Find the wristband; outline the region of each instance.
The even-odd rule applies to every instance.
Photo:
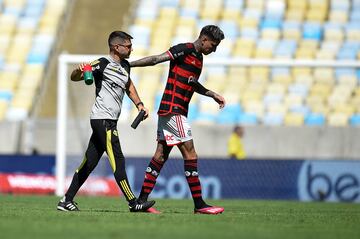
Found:
[[[144,106],[144,103],[141,101],[137,103],[136,106],[138,108],[140,104]]]

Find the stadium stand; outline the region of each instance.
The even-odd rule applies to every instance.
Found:
[[[26,119],[32,109],[35,97],[38,93],[39,87],[43,79],[48,60],[51,55],[60,20],[64,13],[65,8],[67,4],[67,0],[1,0],[0,3],[0,121],[5,119],[14,121]]]
[[[150,1],[140,0],[130,32],[134,37],[134,55],[139,56],[161,53],[173,44],[194,40],[202,26],[209,24],[217,24],[224,30],[226,37],[215,53],[207,57],[233,57],[291,59],[360,60],[360,0],[310,0],[306,1],[290,0],[160,0]],[[220,92],[230,101],[228,107],[220,113],[199,97],[193,102],[191,120],[204,123],[286,125],[293,126],[310,125],[325,125],[336,126],[359,125],[359,94],[360,69],[349,68],[269,67],[230,67],[205,68],[203,80],[205,86]],[[140,85],[146,88],[147,100],[152,101],[152,110],[156,110],[166,75],[166,67],[157,66],[150,69],[134,69],[133,73]]]

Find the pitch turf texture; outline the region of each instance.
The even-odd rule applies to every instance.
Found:
[[[225,207],[225,212],[220,215],[193,215],[192,210],[192,200],[172,200],[168,199],[158,200],[156,205],[163,213],[159,215],[140,213],[130,213],[123,198],[81,197],[77,198],[81,212],[62,212],[55,210],[59,198],[52,196],[22,196],[0,195],[0,238],[4,239],[11,238],[34,238],[39,239],[74,238],[79,239],[83,238],[90,239],[116,238],[120,239],[131,238],[173,239],[178,238],[184,239],[191,238],[217,238],[221,239],[232,238],[271,238],[278,239],[313,238],[320,239],[344,238],[355,239],[360,238],[360,204],[334,203],[307,203],[280,201],[230,200],[208,201],[211,203]]]

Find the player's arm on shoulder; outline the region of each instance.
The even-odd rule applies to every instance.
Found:
[[[142,110],[146,111],[145,112],[145,114],[144,119],[148,117],[148,110],[149,109],[145,108],[144,104],[141,100],[138,94],[135,86],[132,80],[129,78],[128,82],[126,86],[126,92],[128,96],[132,101],[139,111]]]
[[[225,101],[224,97],[223,97],[215,92],[208,89],[204,87],[201,83],[196,80],[193,81],[188,83],[194,87],[195,91],[196,92],[202,95],[204,95],[212,98],[218,103],[220,108],[223,108],[225,105]]]
[[[130,66],[133,67],[137,67],[152,66],[157,64],[160,63],[171,60],[171,56],[167,53],[169,52],[165,52],[163,53],[158,55],[154,55],[142,58],[141,59],[130,62]]]

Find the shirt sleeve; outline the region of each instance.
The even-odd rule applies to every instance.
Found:
[[[94,77],[96,77],[101,76],[105,68],[109,62],[106,58],[100,58],[96,60],[90,63],[90,64],[92,67],[92,69]]]
[[[167,53],[168,53],[172,60],[175,60],[186,55],[190,52],[190,48],[189,48],[188,44],[180,44],[173,46],[169,49]]]

